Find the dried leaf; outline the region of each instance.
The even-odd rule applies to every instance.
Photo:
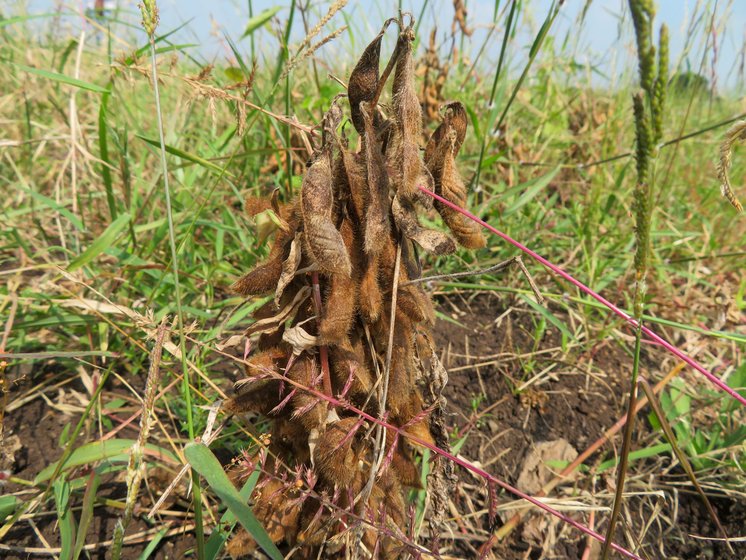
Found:
[[[318,337],[314,336],[310,334],[299,325],[286,329],[283,333],[282,339],[293,347],[293,355],[298,356],[303,352],[308,350],[318,345]]]
[[[274,300],[276,305],[280,306],[280,300],[286,288],[294,279],[302,258],[302,233],[298,232],[291,243],[289,255],[282,265],[282,271],[275,292],[275,296]]]
[[[216,344],[216,349],[221,352],[229,348],[233,348],[241,346],[245,343],[245,337],[242,335],[232,335],[227,339],[222,342]]]
[[[304,285],[296,294],[293,300],[290,302],[275,315],[271,317],[263,319],[257,321],[246,329],[245,334],[247,336],[258,333],[271,333],[276,331],[288,320],[295,316],[299,307],[304,301],[310,297],[311,291],[310,287]]]
[[[529,494],[537,494],[549,480],[557,474],[547,466],[547,462],[554,461],[571,462],[578,456],[578,452],[564,439],[560,438],[556,440],[541,442],[528,452],[524,459],[516,485],[520,489]]]
[[[397,193],[392,204],[392,212],[396,225],[406,236],[414,241],[426,251],[436,255],[441,255],[448,254],[455,251],[456,246],[452,239],[445,234],[441,232],[424,228],[419,224],[414,207],[411,201],[400,199]]]
[[[332,215],[334,204],[331,166],[328,153],[324,151],[309,167],[303,180],[301,195],[301,201],[305,234],[305,239],[316,262],[323,271],[329,273],[339,273],[347,276],[351,275],[351,263],[341,235],[332,222]]]

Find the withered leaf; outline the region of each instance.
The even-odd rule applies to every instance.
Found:
[[[311,335],[299,325],[294,326],[294,327],[286,329],[283,333],[282,339],[289,344],[290,344],[293,349],[293,354],[297,356],[303,352],[318,345],[318,337]]]
[[[306,241],[315,260],[322,271],[329,273],[339,273],[347,276],[351,275],[351,263],[341,235],[332,221],[332,214],[334,206],[331,165],[328,152],[324,150],[308,169],[302,183],[301,202]]]
[[[269,333],[277,331],[285,322],[295,316],[299,307],[311,295],[311,288],[307,286],[303,286],[296,294],[293,300],[290,302],[275,315],[271,317],[259,320],[248,327],[245,332],[246,336],[259,333]]]
[[[427,252],[438,255],[442,255],[450,253],[454,251],[456,247],[452,239],[445,234],[441,232],[424,228],[419,224],[413,204],[410,200],[401,199],[398,194],[394,198],[392,206],[392,213],[395,222],[404,235],[413,240]]]
[[[280,301],[285,289],[294,279],[302,258],[302,233],[298,232],[291,243],[289,255],[282,265],[282,271],[278,281],[274,300],[276,305],[280,306]]]

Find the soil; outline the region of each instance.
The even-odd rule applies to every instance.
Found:
[[[525,461],[539,443],[563,439],[580,453],[624,414],[631,362],[628,352],[614,339],[585,340],[563,351],[560,331],[550,324],[536,340],[539,316],[520,302],[488,294],[469,294],[468,299],[457,295],[437,299],[439,313],[451,320],[439,319],[435,331],[436,343],[450,376],[446,392],[454,441],[464,440],[458,455],[478,464],[505,482],[516,485]],[[688,535],[715,536],[719,535],[698,498],[680,492],[677,509],[657,518],[644,537],[645,546],[638,552],[643,558],[696,559],[746,558],[746,543],[735,543],[736,554],[732,556],[720,542],[693,539]],[[5,436],[16,434],[24,444],[13,469],[15,476],[28,480],[62,454],[58,438],[67,424],[76,424],[78,417],[62,414],[39,397],[5,416]],[[490,557],[508,560],[550,558],[581,558],[588,542],[578,531],[543,514],[530,514],[505,542],[493,545]],[[468,473],[458,470],[459,486],[452,499],[465,521],[453,524],[454,538],[442,538],[440,552],[446,558],[475,558],[489,536],[488,501],[484,485]],[[746,522],[746,505],[723,496],[712,501],[729,535],[742,535]],[[192,532],[165,538],[152,558],[173,559],[188,557],[195,544]],[[98,508],[86,542],[102,542],[110,539],[120,511],[110,508]],[[585,476],[556,490],[553,495],[576,496],[579,492],[613,488],[612,474],[598,476],[596,488],[588,488],[590,477]],[[18,522],[3,543],[20,547],[42,547],[41,541],[29,523]],[[56,515],[35,516],[36,529],[52,547],[59,545]],[[98,496],[122,500],[127,492],[123,480],[109,474],[102,481]],[[632,534],[638,535],[655,503],[640,498],[639,508],[631,507]],[[13,390],[21,391],[58,373],[48,369],[20,377]],[[124,547],[123,559],[136,559],[148,544],[150,536],[141,543]],[[136,515],[127,535],[153,528]],[[592,465],[613,455],[609,445],[585,463]],[[106,559],[109,548],[101,547],[90,553],[92,560]],[[178,500],[168,508],[188,513],[187,502]],[[511,517],[512,513],[498,510],[496,528]],[[3,558],[33,558],[29,553],[0,553]],[[588,513],[569,512],[577,520],[588,525]],[[630,547],[627,535],[620,529],[616,541]],[[498,505],[513,501],[510,495],[498,493]],[[648,427],[641,421],[636,438],[644,438]],[[560,320],[571,322],[560,309],[551,309]],[[136,437],[136,425],[118,436]],[[9,483],[2,491],[13,492],[23,488]],[[656,361],[646,353],[646,365],[653,369]],[[595,529],[604,534],[604,522],[597,522]],[[590,558],[597,558],[598,548],[592,547]],[[605,520],[607,513],[599,512],[596,519]],[[84,393],[83,386],[67,386]],[[143,504],[140,513],[150,504]]]
[[[65,415],[53,409],[41,397],[36,399],[7,414],[4,420],[4,433],[5,437],[17,435],[23,445],[15,455],[14,476],[26,480],[33,480],[40,470],[61,457],[60,437],[66,427],[72,431],[80,417],[76,415]],[[110,540],[117,522],[121,515],[121,510],[108,507],[98,507],[87,534],[86,543],[105,543]],[[187,533],[167,538],[151,558],[162,560],[174,560],[183,558],[194,546],[193,534]],[[22,521],[17,523],[1,542],[14,547],[33,548],[43,548],[40,538],[29,524]],[[126,484],[120,475],[103,475],[97,493],[97,498],[124,501],[126,494]],[[35,527],[51,548],[60,546],[57,515],[34,516]],[[35,384],[40,384],[57,373],[56,369],[43,368],[31,375],[19,375],[13,386],[14,391],[24,392]],[[124,547],[121,558],[125,560],[137,559],[152,539],[152,535],[143,537],[137,544],[130,544]],[[150,504],[143,504],[136,507],[135,516],[127,529],[127,536],[153,529],[137,514]],[[48,554],[42,555],[25,552],[10,552],[0,549],[0,557],[11,559],[50,558]],[[89,552],[90,560],[104,560],[109,557],[109,546],[101,546]],[[125,438],[136,438],[139,424],[134,423],[130,429],[123,430],[118,436]],[[112,384],[113,393],[107,393],[107,398],[114,398],[118,393],[125,394],[115,379]],[[23,490],[22,486],[10,483],[1,489],[8,493]],[[83,393],[86,389],[76,381],[65,387]],[[84,442],[94,438],[86,438],[86,426],[78,439]],[[137,387],[138,379],[132,379],[133,384]],[[55,511],[52,506],[48,511]],[[95,426],[88,428],[96,430]]]
[[[563,352],[559,329],[548,327],[538,341],[535,336],[539,315],[494,295],[470,293],[468,299],[454,295],[439,300],[439,310],[454,322],[439,319],[436,329],[436,345],[443,351],[442,360],[450,373],[446,391],[454,434],[467,437],[458,453],[507,483],[517,485],[525,459],[542,442],[552,442],[562,438],[581,453],[625,413],[632,359],[617,341],[603,339]],[[636,552],[644,558],[693,559],[746,558],[746,543],[735,543],[736,555],[731,555],[722,543],[693,539],[687,535],[720,536],[697,496],[680,495],[676,518],[668,511],[670,523],[652,527],[644,540],[646,545]],[[587,543],[581,533],[542,514],[532,514],[504,542],[492,546],[493,557],[507,560],[550,558],[581,558]],[[486,511],[490,506],[483,485],[467,472],[459,472],[460,488],[455,499],[459,512]],[[459,558],[473,558],[490,533],[486,514],[481,514],[482,522],[465,529],[447,553]],[[725,497],[712,500],[729,536],[742,535],[746,522],[746,504]],[[640,512],[632,514],[634,535],[644,526],[653,504],[640,500]],[[588,477],[582,477],[552,494],[573,495],[588,489]],[[613,455],[609,444],[585,462],[592,465]],[[654,376],[656,361],[649,350],[643,352],[643,363]],[[650,428],[645,421],[637,423],[636,439],[644,438]],[[628,548],[634,547],[619,530],[615,541]],[[612,474],[600,476],[607,489],[615,486]],[[497,528],[512,516],[514,512],[498,513]],[[576,520],[588,525],[588,514],[571,514]],[[563,310],[550,308],[557,318],[568,320]],[[498,503],[515,499],[504,493],[498,495]],[[596,532],[605,533],[605,523],[596,523]],[[598,558],[598,547],[592,546],[590,558]],[[532,378],[537,378],[527,389],[518,389]],[[608,514],[601,512],[596,518],[605,519]]]

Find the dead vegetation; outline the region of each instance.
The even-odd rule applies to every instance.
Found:
[[[413,447],[407,440],[373,425],[322,396],[337,398],[422,440],[448,451],[449,443],[443,419],[445,373],[436,355],[431,330],[435,320],[432,304],[421,283],[410,283],[420,276],[419,249],[438,256],[455,251],[456,243],[446,233],[421,226],[417,214],[433,209],[417,187],[424,186],[460,205],[466,204],[466,188],[455,164],[467,130],[466,112],[459,101],[446,104],[441,121],[421,155],[422,112],[417,94],[413,56],[414,26],[391,19],[365,50],[349,79],[348,97],[351,121],[359,136],[358,151],[351,150],[342,125],[343,111],[336,99],[324,117],[320,143],[307,166],[300,195],[287,202],[247,200],[250,213],[273,212],[278,224],[268,259],[233,284],[234,291],[246,297],[274,293],[274,299],[259,309],[246,333],[255,340],[246,371],[226,409],[234,413],[258,412],[272,419],[271,442],[263,471],[276,472],[279,464],[314,474],[313,495],[270,476],[259,492],[253,509],[275,542],[300,547],[310,559],[323,547],[325,557],[342,556],[362,543],[365,549],[391,559],[407,548],[405,489],[421,487]],[[434,206],[458,243],[468,248],[482,248],[486,242],[477,225],[442,204]],[[434,512],[432,523],[440,523],[452,478],[451,467],[440,460],[431,465],[429,478]],[[395,50],[383,74],[379,70],[381,40],[390,22],[400,28]],[[231,554],[239,557],[253,550],[253,541],[240,534],[232,541]],[[390,115],[377,102],[392,70]],[[377,530],[361,528],[350,516],[368,520]]]

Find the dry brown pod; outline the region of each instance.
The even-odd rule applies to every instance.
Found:
[[[379,34],[367,47],[350,75],[348,86],[348,96],[352,122],[359,135],[364,135],[364,121],[360,106],[361,102],[370,103],[374,98],[378,87],[379,77],[380,52],[383,33]]]
[[[436,193],[459,206],[465,206],[467,201],[466,187],[457,169],[455,158],[464,142],[467,126],[467,115],[464,107],[459,101],[446,105],[443,121],[430,138],[425,151],[425,162],[433,177]],[[442,203],[436,202],[435,206],[446,224],[462,246],[473,249],[486,247],[486,240],[479,225]]]
[[[399,38],[398,57],[392,87],[392,94],[397,133],[393,157],[396,167],[399,171],[397,186],[397,191],[402,197],[413,198],[419,196],[418,185],[428,182],[427,174],[419,154],[419,139],[422,133],[422,112],[415,85],[415,74],[412,50],[414,38],[414,29],[410,26],[401,31]]]
[[[388,234],[389,224],[389,181],[385,163],[373,124],[373,109],[364,101],[361,106],[365,129],[364,142],[367,167],[367,176],[369,192],[367,210],[365,217],[364,249],[366,253],[375,253],[379,252]]]

